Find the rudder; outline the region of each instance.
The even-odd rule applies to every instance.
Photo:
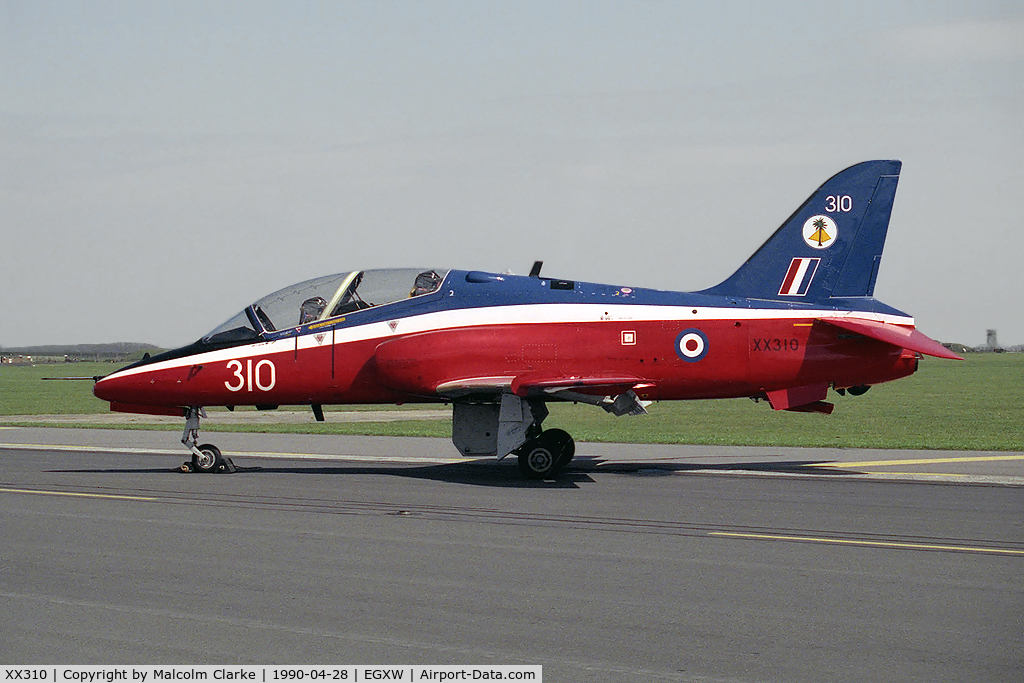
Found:
[[[733,275],[718,285],[702,292],[713,295],[810,303],[832,298],[872,297],[902,163],[897,160],[861,162],[840,172],[820,186]]]

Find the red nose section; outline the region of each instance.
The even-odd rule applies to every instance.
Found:
[[[94,385],[93,392],[96,397],[100,399],[112,402],[127,402],[128,397],[137,393],[136,386],[138,382],[137,376],[126,376],[116,372],[101,379]]]
[[[161,404],[153,392],[155,381],[149,377],[149,373],[123,374],[117,372],[98,381],[94,386],[93,392],[96,397],[110,402],[110,410],[118,412],[178,416],[183,416],[183,407],[174,405]]]

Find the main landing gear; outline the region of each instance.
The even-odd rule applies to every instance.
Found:
[[[183,472],[220,473],[231,473],[237,470],[230,459],[223,456],[218,448],[211,444],[197,445],[200,421],[200,417],[206,417],[205,410],[201,407],[190,407],[185,410],[186,423],[181,441],[192,453],[191,461],[184,462],[179,469]]]
[[[575,454],[575,445],[570,435],[561,429],[543,430],[541,426],[548,413],[544,400],[523,398],[507,393],[489,400],[453,402],[452,441],[461,454],[468,457],[497,456],[499,461],[511,453],[517,455],[519,469],[524,478],[536,480],[553,478],[568,464]]]
[[[518,458],[518,468],[525,478],[535,480],[546,479],[556,476],[571,460],[575,453],[575,443],[568,433],[560,429],[550,429],[544,431],[514,451]]]

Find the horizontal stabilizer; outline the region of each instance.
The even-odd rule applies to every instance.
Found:
[[[877,321],[844,317],[818,318],[824,322],[864,336],[927,355],[949,359],[962,360],[964,359],[943,346],[939,343],[913,328],[883,323]]]

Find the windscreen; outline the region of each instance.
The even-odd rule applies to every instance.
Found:
[[[447,271],[435,269],[410,268],[352,271],[317,278],[286,287],[258,300],[248,309],[260,325],[255,330],[246,311],[241,312],[205,336],[204,341],[231,341],[258,337],[261,332],[271,332],[294,328],[317,321],[349,315],[365,309],[432,293],[439,288]]]
[[[231,342],[253,340],[258,338],[258,334],[254,329],[245,311],[243,310],[210,332],[201,339],[204,343]]]
[[[265,330],[269,332],[295,327],[321,319],[324,315],[327,304],[335,295],[342,284],[351,279],[351,273],[341,273],[310,280],[286,287],[263,298],[252,305],[259,321]]]

